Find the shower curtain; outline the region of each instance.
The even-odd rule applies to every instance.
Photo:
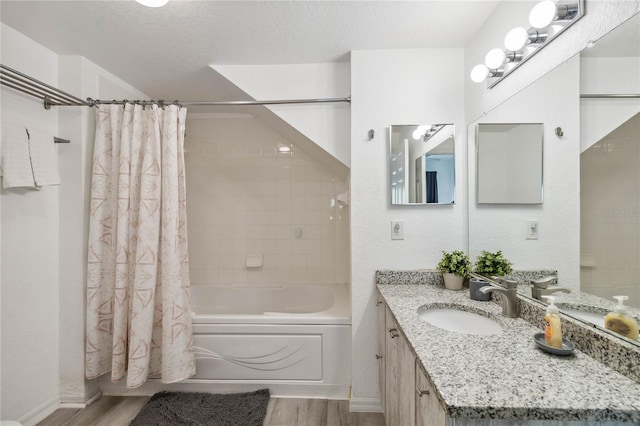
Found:
[[[182,380],[195,375],[195,362],[193,353],[187,246],[185,177],[184,172],[184,128],[186,110],[173,105],[164,107],[127,104],[123,105],[99,105],[96,111],[96,133],[94,149],[88,251],[86,362],[86,378],[95,378],[111,371],[112,382],[126,379],[126,386],[132,389],[143,384],[149,376],[157,376],[166,383]]]

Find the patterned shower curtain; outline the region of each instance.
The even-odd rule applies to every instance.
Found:
[[[88,252],[86,364],[86,378],[95,378],[111,371],[112,382],[126,379],[127,387],[134,388],[143,384],[149,376],[159,376],[164,383],[172,383],[195,375],[195,362],[193,353],[187,246],[186,203],[183,144],[186,110],[173,105],[164,107],[127,104],[123,105],[100,105],[96,111],[96,133],[94,150]]]

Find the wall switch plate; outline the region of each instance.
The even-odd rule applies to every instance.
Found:
[[[403,240],[404,238],[404,230],[403,221],[393,220],[391,222],[391,239],[394,240]]]
[[[524,237],[528,240],[537,240],[538,238],[539,229],[539,225],[537,220],[527,220],[526,223],[526,237]]]

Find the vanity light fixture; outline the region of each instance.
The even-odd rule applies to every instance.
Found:
[[[135,0],[135,1],[144,6],[149,7],[156,8],[161,7],[167,4],[169,0]]]
[[[562,1],[544,0],[534,6],[530,13],[529,18],[531,28],[527,29],[520,27],[512,29],[506,36],[504,40],[505,50],[499,48],[493,49],[485,56],[485,64],[476,65],[471,71],[470,78],[475,82],[479,83],[487,79],[488,89],[494,86],[561,33],[568,28],[585,14],[584,7],[585,0],[567,0],[572,2],[566,4]]]

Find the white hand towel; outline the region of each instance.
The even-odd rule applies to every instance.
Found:
[[[41,131],[30,129],[30,142],[29,142],[31,161],[33,170],[33,175],[36,186],[55,185],[60,185],[60,178],[58,164],[58,155],[55,143],[52,135]]]
[[[4,123],[2,123],[1,140],[1,149],[0,162],[2,166],[3,180],[3,188],[24,187],[34,187],[35,185],[31,163],[29,147],[29,138],[25,127]]]

